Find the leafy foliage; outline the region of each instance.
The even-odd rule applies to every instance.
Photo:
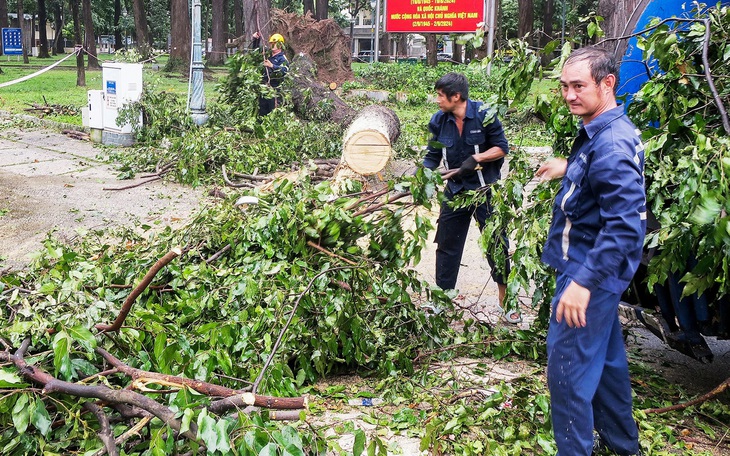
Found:
[[[645,125],[647,197],[652,211],[662,226],[648,236],[648,246],[660,248],[650,264],[650,284],[664,282],[669,274],[676,272],[684,273],[684,293],[707,292],[720,296],[730,292],[730,218],[728,214],[730,195],[728,176],[730,169],[730,132],[723,125],[719,102],[726,110],[730,99],[730,87],[727,83],[730,66],[727,25],[730,21],[730,7],[710,9],[705,15],[697,15],[694,21],[660,25],[648,36],[640,37],[638,45],[644,50],[645,59],[656,62],[655,73],[636,95],[630,107],[630,113],[639,125]],[[717,94],[715,98],[702,59],[703,47],[707,47],[708,62]],[[709,26],[709,42],[704,36]]]

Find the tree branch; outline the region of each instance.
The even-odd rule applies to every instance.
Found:
[[[680,410],[705,402],[719,395],[729,388],[730,388],[730,377],[729,377],[715,388],[709,392],[697,398],[687,402],[666,407],[649,409],[643,410],[647,414],[656,414]]]
[[[111,456],[119,456],[119,451],[113,437],[112,431],[109,422],[108,418],[101,407],[91,402],[85,402],[82,408],[94,414],[99,422],[100,428],[98,432],[98,436],[103,443],[107,454]]]
[[[139,285],[133,290],[125,301],[121,309],[119,314],[112,325],[100,324],[95,325],[96,329],[103,332],[115,332],[119,330],[127,316],[135,300],[147,287],[158,272],[171,261],[182,253],[180,247],[175,247],[156,262],[143,278]]]

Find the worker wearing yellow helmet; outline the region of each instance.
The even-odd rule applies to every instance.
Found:
[[[275,89],[276,93],[276,97],[270,98],[263,96],[259,96],[259,110],[258,112],[261,116],[269,114],[273,109],[281,104],[281,97],[278,89],[288,71],[289,63],[283,51],[284,47],[284,37],[278,33],[271,35],[268,41],[270,46],[270,55],[264,60],[263,83]],[[261,44],[261,35],[258,31],[253,34],[252,48],[259,48]]]

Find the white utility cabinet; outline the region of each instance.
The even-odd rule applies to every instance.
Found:
[[[143,91],[142,71],[143,65],[139,63],[128,63],[106,62],[102,64],[103,88],[103,127],[105,131],[127,134],[132,132],[132,125],[128,123],[119,127],[116,122],[119,110],[127,104],[139,100]]]
[[[104,129],[103,117],[104,95],[103,90],[90,90],[87,92],[88,102],[88,122],[87,126],[94,129]]]

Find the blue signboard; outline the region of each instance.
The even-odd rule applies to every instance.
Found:
[[[109,94],[116,94],[116,81],[114,81],[110,80],[106,82],[106,93]]]
[[[22,55],[22,33],[20,28],[2,28],[2,38],[3,54],[8,55]]]

